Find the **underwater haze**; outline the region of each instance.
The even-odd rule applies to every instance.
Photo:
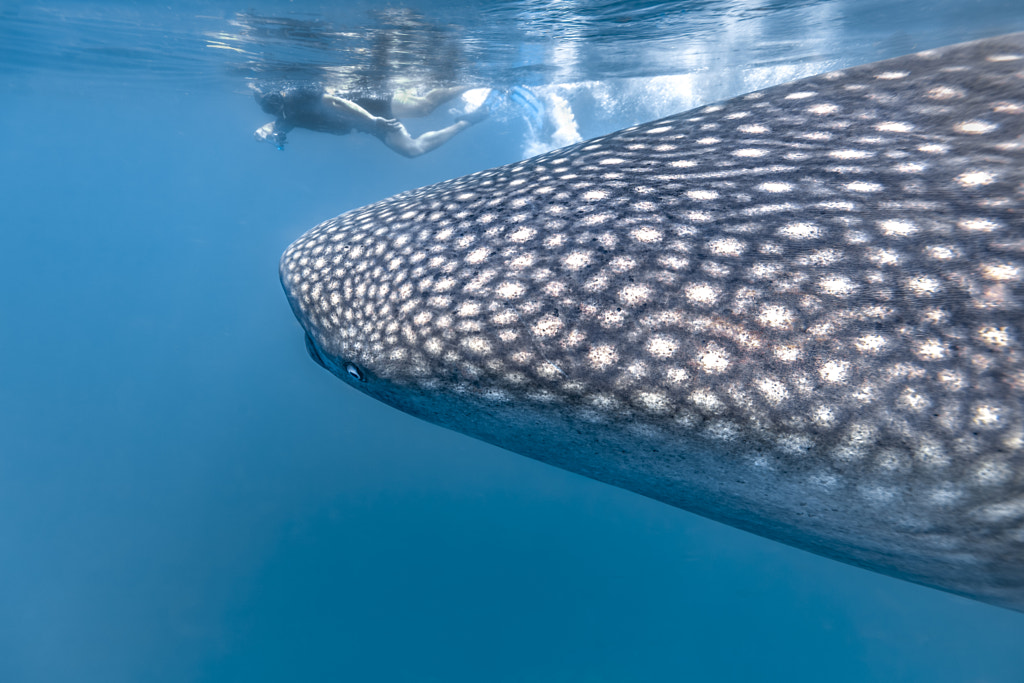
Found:
[[[746,0],[652,3],[512,0],[447,2],[246,3],[14,2],[0,4],[0,198],[3,206],[0,333],[0,682],[361,681],[393,682],[884,681],[1019,683],[1024,680],[1024,615],[822,559],[421,422],[351,390],[311,361],[277,278],[279,254],[300,234],[326,218],[402,191],[508,162],[653,118],[807,75],[1024,28],[1020,1]],[[252,100],[251,84],[325,84],[365,95],[446,86],[525,88],[532,101],[498,105],[492,115],[421,158],[404,159],[367,134],[336,136],[295,129],[281,152],[252,138],[270,118]],[[416,133],[445,125],[475,101],[468,95],[409,125]]]

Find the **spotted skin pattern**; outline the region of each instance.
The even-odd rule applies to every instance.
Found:
[[[638,126],[524,161],[395,196],[327,221],[292,243],[280,262],[282,282],[314,359],[359,390],[415,415],[534,458],[835,559],[1013,609],[1024,607],[1024,33],[957,45],[801,80]]]

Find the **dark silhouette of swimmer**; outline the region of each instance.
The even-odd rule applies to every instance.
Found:
[[[455,135],[488,116],[488,103],[456,117],[455,122],[439,130],[427,132],[413,138],[398,118],[427,116],[443,103],[472,89],[468,87],[437,88],[420,97],[401,92],[386,97],[347,96],[338,89],[315,84],[309,85],[265,88],[253,85],[254,95],[261,108],[277,118],[254,132],[257,140],[269,142],[282,150],[288,132],[297,127],[341,136],[356,131],[372,134],[402,156],[414,157],[435,149],[449,140]]]

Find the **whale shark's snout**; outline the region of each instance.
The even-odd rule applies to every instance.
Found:
[[[1018,610],[1024,604],[1024,33],[957,45],[797,81],[611,134],[529,160],[405,193],[331,219],[300,237],[281,258],[281,279],[314,359],[355,388],[412,414],[567,469],[832,558]]]

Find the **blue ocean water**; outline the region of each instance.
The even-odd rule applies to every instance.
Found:
[[[0,315],[0,682],[367,681],[1024,681],[1024,616],[821,559],[422,423],[349,390],[309,360],[277,280],[277,258],[291,240],[322,219],[403,190],[522,158],[525,154],[810,73],[1024,28],[1020,1],[928,2],[742,0],[662,3],[552,1],[343,3],[95,3],[5,2],[0,9],[0,197],[3,209]],[[405,160],[364,134],[338,137],[295,130],[284,152],[254,141],[251,132],[268,121],[248,92],[250,80],[327,80],[358,89],[454,84],[531,87],[547,110],[539,128],[510,106],[424,157]],[[446,107],[419,129],[451,120]]]

